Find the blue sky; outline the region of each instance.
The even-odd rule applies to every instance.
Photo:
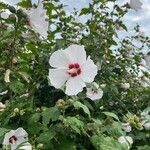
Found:
[[[125,15],[124,20],[128,27],[129,27],[130,32],[131,34],[134,27],[137,23],[140,25],[141,25],[141,31],[145,33],[146,35],[150,35],[150,0],[141,0],[142,4],[143,2],[142,9],[137,11],[133,10],[130,10],[126,16]],[[65,9],[69,11],[73,10],[74,7],[79,10],[80,9],[83,7],[89,6],[87,5],[93,0],[59,0],[62,2],[66,5],[67,5]],[[21,0],[0,0],[6,2],[10,4],[11,4],[15,5],[14,4],[20,1]],[[117,2],[122,5],[123,4],[130,1],[131,0],[118,0]],[[32,1],[36,2],[39,0],[34,0]],[[110,6],[111,8],[111,4],[110,2]]]

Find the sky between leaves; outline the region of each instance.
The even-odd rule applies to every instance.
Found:
[[[140,26],[141,24],[141,31],[145,33],[146,35],[150,35],[150,0],[141,0],[142,4],[143,2],[142,9],[137,11],[133,10],[130,10],[126,16],[124,18],[125,22],[129,28],[130,32],[131,33],[132,33],[133,27],[138,23]],[[88,6],[88,4],[93,0],[59,0],[62,2],[66,5],[65,9],[69,12],[71,12],[72,11],[74,7],[78,10],[79,10],[84,7]],[[22,0],[0,0],[1,1],[11,4],[13,4],[13,5]],[[131,1],[129,0],[117,0],[117,2],[119,5],[123,5],[125,3]],[[122,32],[124,33],[120,33],[121,36],[123,36],[127,33]],[[38,0],[32,0],[32,2],[38,2]],[[109,7],[112,7],[112,3],[109,3]]]

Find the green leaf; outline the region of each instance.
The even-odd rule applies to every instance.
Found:
[[[20,71],[19,70],[18,74],[22,76],[21,77],[28,83],[30,82],[29,77],[30,77],[28,73]]]
[[[52,130],[45,132],[41,133],[39,137],[37,139],[38,142],[41,143],[49,143],[49,141],[55,137],[56,133],[54,130]]]
[[[127,145],[121,144],[112,138],[110,137],[105,137],[104,135],[98,134],[100,135],[94,135],[90,138],[93,145],[97,150],[126,150],[128,149]]]
[[[0,137],[4,135],[5,133],[9,131],[9,129],[4,128],[0,128]]]
[[[40,113],[36,113],[33,115],[32,116],[29,120],[28,123],[29,128],[30,126],[29,130],[31,133],[36,134],[40,132],[43,128],[43,126],[39,121],[41,117],[41,114]]]
[[[55,121],[59,119],[60,113],[60,112],[57,107],[52,107],[47,109],[42,113],[43,119],[43,124],[46,125],[48,124],[50,120]]]
[[[75,101],[73,104],[76,109],[81,109],[79,108],[83,109],[84,113],[88,114],[89,118],[90,116],[90,112],[87,106],[78,101]]]
[[[109,132],[107,133],[115,137],[119,137],[120,136],[125,135],[125,134],[122,129],[122,124],[120,122],[116,122],[114,121],[112,125],[108,125],[104,126],[106,127],[106,131]]]
[[[63,137],[62,140],[61,140],[59,145],[57,146],[57,150],[76,150],[77,149],[75,143],[69,139],[65,139],[65,137]]]
[[[25,8],[32,7],[32,5],[31,0],[22,0],[22,1],[17,3],[17,5]]]
[[[142,146],[138,146],[137,149],[138,150],[150,150],[150,146],[146,145]]]
[[[90,8],[84,8],[81,10],[80,17],[82,15],[86,15],[90,13]]]
[[[9,86],[12,91],[17,94],[19,94],[23,92],[24,90],[24,84],[22,82],[18,81],[13,81],[9,83]]]
[[[83,122],[75,117],[72,117],[68,116],[65,121],[65,124],[69,125],[74,131],[80,134],[82,130],[83,132],[84,130],[84,122]]]
[[[3,141],[3,138],[4,134],[8,132],[10,130],[5,128],[0,128],[0,145]]]
[[[50,15],[52,11],[55,7],[53,3],[48,2],[44,5],[46,6],[47,13]]]
[[[119,119],[117,115],[111,112],[103,112],[105,115],[113,118],[117,120],[118,122],[119,120]]]

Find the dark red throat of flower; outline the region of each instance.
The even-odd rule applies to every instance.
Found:
[[[9,143],[14,144],[16,144],[17,138],[16,136],[13,136],[9,138]]]
[[[92,90],[93,94],[97,94],[97,90],[93,89]]]
[[[73,63],[75,64],[69,64],[67,72],[71,77],[73,77],[77,76],[81,74],[81,69],[79,64],[77,63]]]

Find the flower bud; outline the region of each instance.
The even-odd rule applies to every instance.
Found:
[[[56,103],[56,105],[57,107],[62,109],[63,108],[64,108],[66,103],[65,102],[63,99],[59,99]]]
[[[122,87],[125,91],[126,90],[130,88],[130,84],[128,83],[121,83],[121,89]]]
[[[10,82],[10,76],[11,70],[9,69],[7,69],[5,73],[4,80],[7,84],[8,83]]]
[[[16,13],[16,11],[15,7],[11,6],[9,6],[9,11],[13,13]]]
[[[150,130],[150,122],[148,122],[143,125],[146,130]]]
[[[14,110],[15,113],[18,113],[19,111],[18,107],[17,109],[16,107]]]
[[[41,143],[37,145],[38,150],[39,149],[43,149],[43,146],[45,146]]]
[[[20,113],[21,117],[22,116],[25,114],[24,110],[21,110]]]
[[[36,112],[40,112],[42,110],[40,108],[36,108]]]
[[[106,86],[106,84],[101,84],[100,86],[101,88],[105,88]]]
[[[13,57],[12,59],[12,63],[15,64],[18,62],[18,58],[17,57]]]

